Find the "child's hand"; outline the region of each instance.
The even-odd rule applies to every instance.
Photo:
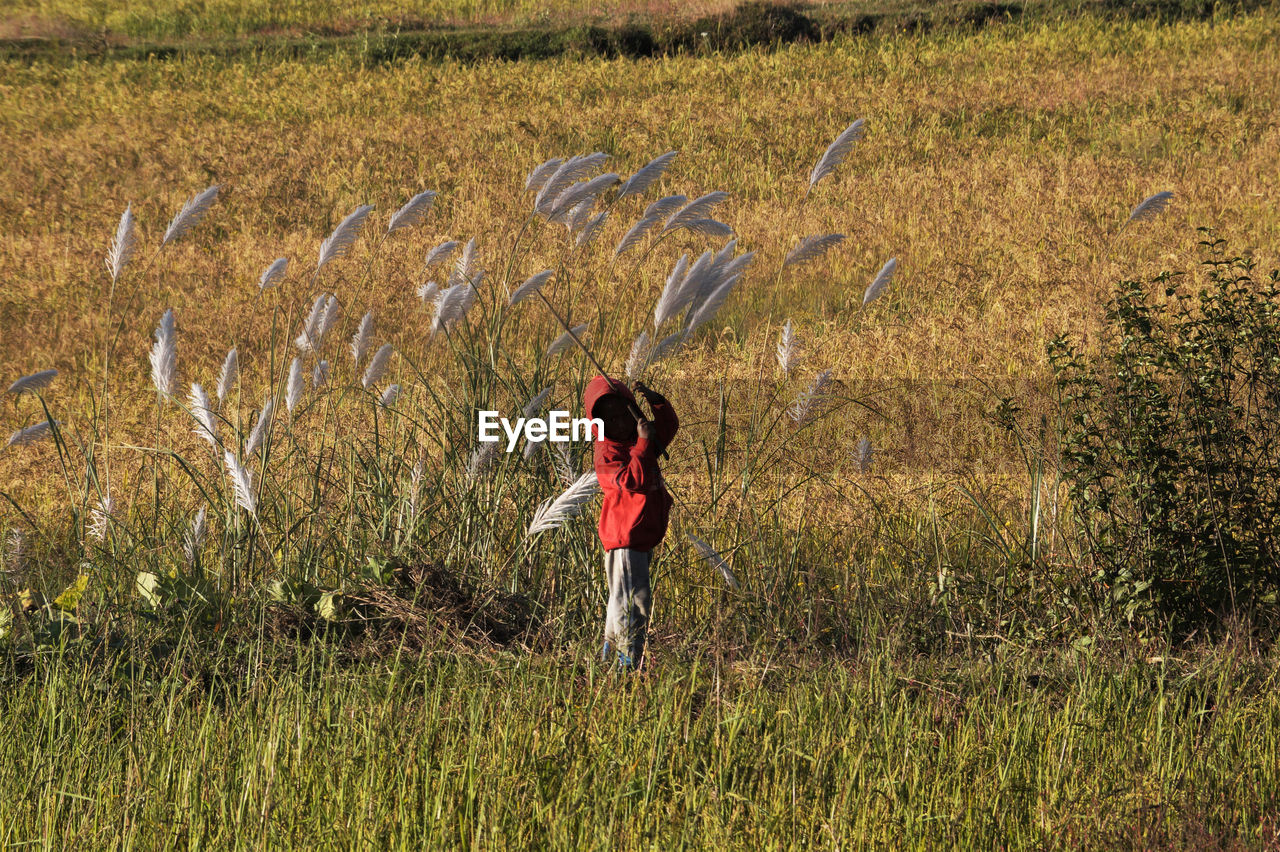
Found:
[[[659,395],[641,381],[635,381],[632,386],[633,390],[648,399]]]
[[[653,424],[649,421],[645,419],[637,419],[637,433],[638,437],[647,441],[651,441],[654,436]]]

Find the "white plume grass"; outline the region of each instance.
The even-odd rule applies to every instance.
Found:
[[[526,536],[530,537],[539,533],[557,529],[570,519],[579,515],[585,506],[599,491],[597,476],[594,470],[582,475],[560,495],[541,504],[535,512],[526,531]]]
[[[674,213],[669,216],[663,228],[664,233],[684,228],[707,219],[710,212],[729,198],[729,193],[721,191],[715,191],[706,194],[686,204]]]
[[[350,351],[354,365],[357,369],[369,350],[374,332],[374,322],[372,310],[364,314],[350,345]]]
[[[575,246],[579,248],[584,248],[590,244],[600,232],[608,217],[608,212],[606,211],[598,214],[591,218],[582,228],[575,240]]]
[[[161,247],[185,235],[203,219],[216,199],[219,191],[219,185],[213,185],[188,200],[170,222],[162,240]]]
[[[106,266],[111,275],[113,283],[117,281],[123,269],[134,255],[136,248],[136,223],[129,204],[120,219],[115,236],[106,259]]]
[[[844,234],[833,233],[822,235],[815,235],[804,238],[785,258],[783,264],[784,268],[796,265],[800,265],[820,258],[833,248],[846,239]]]
[[[437,245],[429,251],[424,261],[423,270],[428,270],[435,266],[446,262],[459,245],[458,241],[450,240]]]
[[[151,372],[153,383],[160,393],[167,396],[172,396],[176,386],[176,353],[175,320],[173,311],[170,307],[164,314],[155,332],[155,341],[150,353]]]
[[[563,158],[556,157],[547,160],[530,172],[526,179],[524,187],[526,191],[539,192],[547,181],[564,162]]]
[[[624,367],[624,372],[627,378],[635,379],[641,376],[648,363],[650,354],[650,337],[647,330],[642,330],[633,343]]]
[[[641,195],[660,179],[679,153],[675,150],[671,150],[653,159],[645,166],[636,172],[627,180],[619,191],[616,202],[630,195]]]
[[[39,392],[49,386],[58,373],[57,369],[47,369],[20,378],[11,384],[8,389],[8,393],[16,395]]]
[[[197,424],[192,430],[195,435],[208,442],[216,449],[220,443],[218,437],[218,421],[213,409],[208,395],[199,383],[192,383],[189,394],[189,401],[190,411]]]
[[[87,531],[88,536],[99,541],[105,540],[115,513],[115,501],[109,494],[100,498],[97,504],[90,509],[90,523]]]
[[[550,279],[553,275],[553,270],[544,270],[531,276],[512,292],[509,298],[509,305],[514,306],[540,290]]]
[[[184,535],[183,548],[184,555],[189,566],[194,566],[203,547],[207,536],[207,514],[205,506],[201,506]]]
[[[895,273],[898,264],[896,258],[891,258],[884,265],[868,287],[864,294],[863,301],[864,307],[880,296],[884,290],[890,283]]]
[[[794,334],[792,320],[788,319],[781,331],[776,351],[778,364],[785,376],[789,376],[792,369],[795,365],[798,358],[799,346]]]
[[[690,532],[687,536],[699,554],[700,558],[712,566],[722,577],[728,586],[735,591],[740,589],[740,585],[731,569],[723,557],[705,541]]]
[[[257,419],[250,433],[249,439],[245,447],[244,454],[246,458],[250,457],[263,447],[269,435],[272,424],[274,412],[274,398],[268,397],[265,401]]]
[[[1144,222],[1153,220],[1166,210],[1173,198],[1173,193],[1169,191],[1160,191],[1146,198],[1132,211],[1125,224],[1136,222]]]
[[[256,511],[256,500],[252,487],[252,475],[248,469],[242,465],[231,450],[225,450],[224,455],[224,464],[233,489],[235,504],[253,516]]]
[[[287,382],[285,399],[287,410],[291,415],[301,400],[304,386],[303,366],[301,357],[295,357],[291,363],[289,375]]]
[[[586,332],[588,328],[588,324],[581,324],[573,327],[572,331],[567,331],[563,333],[550,345],[546,351],[546,356],[550,357],[560,353],[574,346],[575,344],[575,337],[580,340]]]
[[[7,442],[7,446],[24,446],[32,444],[46,437],[51,431],[51,421],[45,420],[19,429],[12,433]]]
[[[824,178],[833,172],[847,157],[854,143],[861,139],[865,131],[865,119],[859,118],[843,131],[827,149],[812,170],[806,195]]]
[[[312,385],[313,389],[317,389],[327,384],[330,378],[331,368],[330,361],[321,359],[317,361],[314,366],[312,372]]]
[[[393,350],[392,344],[386,343],[378,349],[370,360],[362,379],[362,385],[364,389],[368,390],[375,386],[386,374]]]
[[[379,401],[382,406],[388,408],[394,405],[400,396],[401,388],[400,384],[390,384],[384,391],[381,396]]]
[[[389,235],[399,230],[413,227],[421,223],[430,210],[437,195],[436,191],[427,190],[414,196],[391,217],[386,234]]]
[[[371,205],[361,205],[344,218],[321,244],[317,261],[316,274],[329,262],[345,255],[358,236],[360,230],[366,219],[375,207]]]
[[[224,401],[230,392],[237,378],[239,369],[237,348],[232,347],[228,352],[222,366],[216,390],[217,397],[220,404]]]
[[[812,383],[795,401],[788,409],[788,415],[797,425],[802,426],[812,422],[826,403],[832,383],[832,373],[831,369],[825,369],[816,375]]]
[[[857,471],[862,474],[869,473],[872,467],[874,451],[869,438],[863,437],[859,442],[856,450],[854,454],[854,460]]]
[[[262,272],[258,284],[260,291],[266,291],[276,286],[283,280],[286,274],[289,262],[287,257],[280,257],[273,262]]]

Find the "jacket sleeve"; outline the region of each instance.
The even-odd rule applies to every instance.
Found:
[[[679,428],[679,420],[668,399],[654,391],[648,399],[654,416],[654,432],[655,456],[662,453],[669,445]]]
[[[603,486],[607,484],[624,491],[641,492],[649,490],[659,479],[657,469],[657,455],[653,443],[640,437],[631,448],[627,457],[607,461],[601,460],[596,463],[597,476]]]

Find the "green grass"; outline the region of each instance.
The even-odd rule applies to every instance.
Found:
[[[286,647],[238,658],[182,643],[169,664],[48,657],[17,683],[6,679],[0,737],[0,842],[7,848],[534,848],[574,849],[989,848],[1264,848],[1280,840],[1274,815],[1280,802],[1280,708],[1275,655],[1225,649],[1183,658],[1153,656],[1137,646],[1111,659],[1076,651],[1036,657],[996,648],[993,655],[917,661],[881,651],[799,667],[764,654],[730,663],[712,656],[670,655],[645,677],[624,682],[586,661],[591,649],[575,647],[558,654],[461,654],[444,650],[422,657],[342,667],[323,649]]]

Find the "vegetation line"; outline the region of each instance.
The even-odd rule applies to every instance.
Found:
[[[958,0],[942,3],[915,3],[890,0],[875,5],[862,0],[813,5],[751,0],[723,13],[691,19],[633,14],[623,21],[583,23],[562,21],[533,25],[441,25],[420,21],[391,22],[374,29],[338,32],[330,28],[291,33],[209,33],[165,39],[132,38],[109,32],[72,34],[56,37],[15,37],[0,39],[0,60],[25,62],[128,61],[208,56],[234,60],[253,57],[286,60],[322,59],[337,54],[355,54],[372,65],[415,57],[436,61],[533,60],[565,56],[651,58],[693,53],[732,52],[797,43],[818,43],[844,36],[974,29],[995,23],[1044,23],[1084,14],[1124,20],[1184,21],[1275,8],[1276,0],[1139,0],[1130,3],[1119,0]]]

